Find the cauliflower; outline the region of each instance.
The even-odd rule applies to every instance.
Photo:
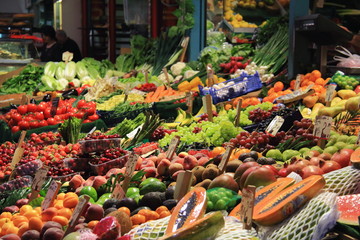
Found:
[[[173,75],[176,76],[181,74],[182,73],[182,69],[186,67],[186,64],[182,62],[177,62],[177,63],[171,66],[170,69]]]
[[[186,79],[191,78],[198,73],[199,73],[199,71],[189,70],[184,73],[184,78]]]
[[[162,73],[158,76],[158,80],[162,82],[162,83],[166,83],[167,82],[166,77],[164,73]],[[168,73],[168,77],[170,82],[173,82],[174,80],[173,76],[172,75]]]
[[[174,79],[175,83],[176,81],[180,81],[183,77],[182,75],[177,75],[179,76],[175,76],[177,77]]]

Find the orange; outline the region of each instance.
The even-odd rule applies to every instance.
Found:
[[[69,221],[66,217],[60,216],[56,216],[54,217],[53,217],[52,221],[57,222],[63,226],[67,226]]]
[[[57,195],[56,199],[59,200],[64,200],[65,197],[65,193],[61,193]]]
[[[148,221],[150,217],[152,210],[146,209],[142,209],[137,213],[146,217],[146,221]]]
[[[64,199],[68,198],[69,197],[77,197],[79,196],[75,193],[73,192],[69,192],[65,194]]]
[[[19,228],[15,227],[16,226],[12,226],[10,227],[6,230],[6,234],[18,234]]]
[[[232,105],[230,104],[226,104],[224,108],[224,109],[228,111],[228,110],[232,109]]]
[[[312,76],[316,78],[316,79],[321,77],[321,72],[318,70],[313,70],[311,73]]]
[[[58,216],[62,216],[68,218],[66,219],[70,219],[72,215],[73,211],[69,208],[61,208],[63,209],[59,209],[57,213]]]
[[[130,209],[126,207],[121,207],[117,210],[125,213],[128,215],[129,217],[130,215]]]
[[[274,84],[274,91],[277,92],[282,91],[284,87],[284,84],[282,82],[278,81]]]
[[[29,227],[27,222],[26,224],[20,226],[18,231],[18,235],[20,236],[24,235],[22,234],[27,231],[28,229],[29,231]]]
[[[39,215],[37,211],[33,210],[30,210],[28,211],[23,215],[29,219],[31,219],[33,217],[38,217]]]
[[[159,214],[155,211],[151,211],[147,217],[146,216],[146,220],[155,220],[159,219]]]
[[[7,234],[8,229],[14,227],[13,223],[11,222],[7,222],[9,223],[5,223],[2,227],[1,230],[1,234],[2,236]]]
[[[0,220],[0,228],[6,223],[10,222],[10,219],[8,218],[3,218],[1,219]]]
[[[292,89],[296,88],[295,87],[296,80],[292,80],[290,83],[290,88]]]
[[[96,226],[99,221],[95,220],[91,221],[90,221],[87,226],[88,228],[92,229]]]
[[[164,211],[159,214],[159,218],[163,218],[171,215],[170,211]]]
[[[159,214],[164,211],[168,211],[168,208],[165,206],[161,206],[157,208],[156,211],[158,214]]]
[[[18,216],[14,216],[12,219],[13,224],[17,227],[19,227],[20,224],[24,222],[28,222],[29,221],[26,217],[21,215],[16,215]]]
[[[41,213],[42,220],[45,221],[51,221],[52,218],[57,215],[58,209],[54,207],[50,207],[46,209]]]
[[[146,222],[146,220],[145,216],[144,216],[140,214],[136,214],[131,217],[130,218],[132,222],[133,225],[139,225]]]
[[[221,147],[215,147],[211,152],[211,156],[212,156],[214,157],[224,153],[225,152],[225,148]]]
[[[19,211],[21,215],[24,215],[27,211],[32,210],[33,210],[32,206],[28,205],[23,205],[20,209],[20,211]]]
[[[67,197],[66,195],[65,198],[63,202],[63,206],[68,208],[72,208],[76,207],[76,204],[77,206],[79,200],[77,195],[75,193],[75,196]]]
[[[274,88],[270,88],[268,91],[268,95],[269,95],[275,92],[275,89]]]
[[[54,207],[58,209],[62,209],[64,207],[63,204],[63,200],[57,200],[56,203],[54,201]]]
[[[11,219],[12,218],[12,214],[9,212],[2,212],[0,215],[0,219],[7,218]]]
[[[29,221],[29,229],[34,230],[36,230],[40,232],[43,226],[43,223],[40,217],[32,217]]]
[[[322,78],[318,78],[317,80],[316,78],[315,84],[324,86],[325,84],[325,80]]]
[[[37,207],[33,209],[38,212],[39,216],[42,212],[42,211],[41,207]]]

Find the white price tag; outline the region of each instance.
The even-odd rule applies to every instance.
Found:
[[[295,83],[294,90],[296,90],[294,91],[299,90],[300,86],[301,76],[299,73],[296,78]]]
[[[240,220],[243,222],[245,230],[246,229],[251,229],[253,213],[254,204],[256,187],[251,185],[242,189],[242,197],[240,211],[239,209]]]
[[[50,207],[56,196],[61,186],[61,182],[55,181],[53,180],[50,185],[47,192],[44,200],[42,204],[42,209],[43,211],[48,208]]]
[[[173,157],[177,147],[178,146],[180,142],[180,138],[179,136],[175,136],[171,141],[168,149],[166,154],[166,158],[170,160],[172,160]]]
[[[275,136],[283,124],[285,120],[280,116],[276,116],[270,123],[266,129],[266,132],[273,136]]]
[[[359,133],[357,137],[357,143],[355,144],[360,145],[360,130]]]
[[[132,177],[132,175],[134,172],[138,158],[139,156],[135,154],[132,152],[129,157],[128,160],[125,165],[126,170],[125,171],[125,176]]]
[[[314,130],[313,131],[313,135],[321,139],[328,139],[330,136],[331,126],[332,122],[332,118],[328,116],[317,116],[315,122]]]
[[[49,168],[48,166],[44,166],[37,171],[33,180],[32,185],[31,187],[33,191],[40,191],[45,180],[47,175],[48,170],[49,172]]]
[[[131,139],[134,138],[134,137],[138,131],[142,129],[143,125],[142,123],[140,126],[139,126],[131,132],[126,135],[127,137],[127,138]]]
[[[73,214],[69,222],[69,226],[75,226],[81,215],[84,209],[90,198],[90,197],[86,195],[83,195],[79,197],[79,199],[78,203],[75,208],[73,212]]]
[[[113,196],[111,197],[119,200],[123,199],[126,195],[123,189],[119,183],[117,183],[113,191],[111,196]]]
[[[332,84],[328,85],[327,84],[326,91],[325,101],[327,102],[331,102],[332,98],[333,98],[333,94],[336,88],[336,85]]]

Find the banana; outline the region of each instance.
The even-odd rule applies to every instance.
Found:
[[[181,123],[180,126],[184,126],[189,125],[193,122],[193,118],[192,115],[186,112],[185,113],[186,117],[185,118]]]
[[[177,110],[177,116],[175,120],[174,121],[175,123],[179,123],[179,124],[184,120],[186,116],[186,112],[184,111],[180,108]]]
[[[168,129],[174,129],[180,125],[180,123],[179,122],[175,123],[176,122],[172,123],[164,123],[161,125]]]

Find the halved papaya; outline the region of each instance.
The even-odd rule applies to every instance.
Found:
[[[210,239],[214,239],[218,232],[224,227],[225,223],[224,218],[221,212],[217,211],[209,214],[206,216],[197,220],[194,222],[178,229],[178,230],[173,233],[167,234],[160,238],[159,240],[182,240],[184,239],[189,240]]]
[[[355,168],[360,169],[360,148],[356,150],[351,154],[350,159],[350,160],[352,164]]]
[[[165,235],[170,235],[180,228],[188,225],[203,217],[205,213],[207,205],[206,189],[200,187],[196,187],[186,194],[178,203],[174,209],[170,218],[168,226],[165,232]]]
[[[282,221],[301,207],[308,201],[313,197],[318,194],[320,190],[324,187],[325,183],[325,179],[321,176],[317,175],[313,175],[282,191],[275,196],[266,197],[258,204],[254,207],[254,211],[253,220],[259,224],[267,226],[276,224]]]
[[[256,205],[260,203],[267,197],[271,198],[273,197],[286,188],[295,183],[295,180],[291,178],[279,178],[277,181],[261,189],[255,193],[255,198],[254,205]],[[240,214],[241,203],[240,203],[230,212],[229,216],[237,217],[240,221],[240,217],[239,212]]]

